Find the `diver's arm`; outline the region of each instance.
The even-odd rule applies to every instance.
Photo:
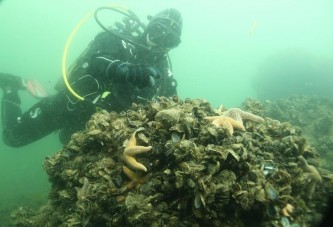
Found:
[[[161,74],[159,70],[155,67],[142,64],[138,63],[136,64],[123,61],[118,58],[114,57],[106,56],[96,56],[95,61],[94,60],[91,68],[93,72],[87,73],[93,75],[100,75],[99,78],[102,77],[100,80],[105,81],[109,81],[109,83],[117,83],[124,84],[128,83],[139,88],[149,87],[150,86],[154,86],[156,79],[161,79]]]
[[[132,63],[127,60],[130,60],[126,58],[126,48],[123,42],[116,37],[113,36],[108,33],[100,33],[95,39],[91,46],[92,51],[90,60],[88,62],[86,70],[87,70],[87,74],[94,75],[97,77],[108,77],[106,78],[100,78],[104,81],[105,79],[113,83],[128,83],[132,85],[137,87],[142,88],[154,85],[154,80],[160,78],[160,72],[156,67],[149,65],[137,63]]]
[[[170,97],[178,95],[177,94],[177,82],[175,78],[174,79],[173,74],[169,61],[166,59],[160,61],[160,71],[162,72],[162,76],[159,82],[159,87],[157,95],[160,96]]]
[[[118,62],[111,65],[109,66],[107,70],[107,74],[112,82],[119,83],[129,83],[139,88],[142,88],[152,86],[155,84],[155,79],[159,79],[161,76],[160,72],[155,67],[143,65],[144,64],[136,64],[126,63],[128,62],[122,63]]]

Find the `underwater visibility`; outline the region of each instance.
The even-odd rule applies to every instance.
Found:
[[[15,48],[3,48],[5,62],[0,63],[0,87],[2,91],[2,115],[1,170],[0,226],[262,226],[282,227],[327,226],[333,195],[333,82],[332,49],[326,48],[333,35],[328,29],[332,16],[326,11],[333,3],[325,0],[306,3],[299,1],[236,2],[204,1],[126,1],[120,5],[109,1],[44,3],[39,0],[31,0],[36,6],[27,17],[34,18],[38,32],[23,29],[23,20],[11,21],[12,25],[5,26],[4,22],[18,5],[5,0],[0,2],[0,24],[15,35]],[[31,34],[35,42],[43,46],[43,36],[34,37],[52,29],[52,46],[47,39],[48,49],[29,49],[29,45],[19,44],[20,32]],[[33,62],[25,56],[19,57],[21,52],[29,52],[33,60],[39,59],[31,69],[25,67]],[[2,47],[9,46],[10,38],[2,35]],[[319,11],[309,21],[308,12],[316,7]],[[37,72],[44,77],[30,79],[29,75]],[[59,27],[52,27],[52,12],[56,12],[55,25]],[[52,52],[48,57],[40,58],[46,52]],[[64,18],[58,17],[61,9]],[[44,70],[53,73],[45,76]],[[301,33],[312,29],[313,33]]]
[[[329,60],[319,59],[317,57],[305,52],[295,50],[291,51],[280,52],[268,58],[259,68],[253,80],[253,85],[257,92],[257,97],[261,100],[275,100],[283,98],[285,99],[295,94],[311,96],[328,97],[333,97],[333,69]]]

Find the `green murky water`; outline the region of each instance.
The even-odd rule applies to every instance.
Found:
[[[203,0],[194,1],[186,0],[178,1],[146,0],[140,1],[128,0],[121,3],[134,10],[143,20],[149,14],[153,14],[167,7],[175,7],[183,13],[184,25],[181,45],[170,53],[173,63],[174,75],[178,82],[178,90],[181,97],[204,98],[216,106],[222,104],[228,107],[237,107],[247,98],[272,99],[295,93],[308,94],[332,95],[333,68],[331,63],[333,59],[333,41],[332,14],[333,1],[327,0],[292,1],[288,0],[279,1],[267,0],[244,1],[240,0],[233,1]],[[47,1],[37,0],[15,1],[3,0],[0,4],[0,71],[36,79],[52,94],[54,91],[53,87],[61,75],[61,61],[63,49],[71,30],[82,17],[99,6],[110,4],[112,1]],[[0,222],[5,223],[11,209],[27,204],[36,204],[45,202],[50,187],[42,166],[44,159],[61,148],[56,132],[28,146],[20,148],[9,148],[0,141]],[[81,52],[100,29],[91,18],[80,30],[74,40],[70,50],[69,59],[72,60]],[[27,108],[37,101],[29,97],[23,97],[23,109]]]

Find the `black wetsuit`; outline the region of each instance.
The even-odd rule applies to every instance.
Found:
[[[165,54],[156,54],[151,53],[146,49],[140,48],[118,38],[109,33],[103,32],[95,37],[94,41],[90,44],[85,52],[79,57],[74,66],[70,71],[69,81],[74,91],[85,98],[86,101],[80,101],[73,96],[64,85],[57,85],[58,94],[47,97],[41,100],[27,111],[22,114],[20,107],[20,101],[16,90],[10,93],[4,93],[2,102],[3,138],[5,143],[10,146],[17,147],[25,145],[37,140],[60,128],[60,138],[63,143],[67,143],[74,132],[84,129],[85,124],[98,107],[111,111],[118,111],[126,110],[133,103],[144,102],[151,99],[155,96],[165,96],[169,97],[177,94],[176,89],[176,81],[174,79]]]

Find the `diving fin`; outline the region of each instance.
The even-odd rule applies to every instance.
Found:
[[[40,83],[39,84],[36,80],[32,80],[28,79],[29,80],[24,80],[24,82],[26,89],[33,97],[38,98],[43,98],[48,96],[47,92],[45,90]]]

